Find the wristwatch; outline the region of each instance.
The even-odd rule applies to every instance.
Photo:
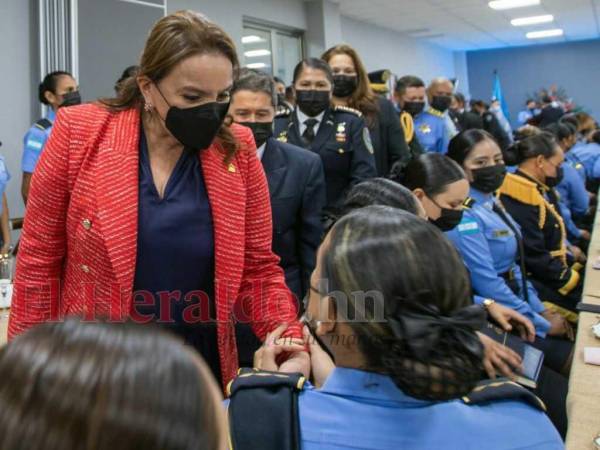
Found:
[[[487,309],[492,305],[496,302],[495,301],[491,299],[484,299],[482,305]]]

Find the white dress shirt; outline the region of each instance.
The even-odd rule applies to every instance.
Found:
[[[261,146],[257,148],[257,155],[258,159],[262,161],[263,156],[266,148],[266,142],[261,145]]]
[[[326,111],[324,111],[315,117],[310,117],[305,114],[297,107],[296,112],[299,124],[299,128],[300,136],[303,135],[307,127],[304,122],[309,119],[314,119],[318,121],[314,126],[314,133],[316,137],[320,126],[323,120],[324,115]]]

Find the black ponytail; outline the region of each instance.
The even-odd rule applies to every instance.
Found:
[[[40,102],[46,105],[49,105],[49,103],[44,94],[48,91],[53,92],[51,93],[56,94],[56,90],[59,78],[62,76],[67,76],[72,77],[71,73],[64,71],[55,71],[46,75],[41,83],[40,83],[38,91],[38,97]]]

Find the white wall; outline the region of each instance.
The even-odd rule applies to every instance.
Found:
[[[0,72],[2,76],[2,101],[0,105],[0,141],[4,144],[0,148],[0,152],[5,158],[8,169],[12,176],[6,191],[11,217],[22,217],[24,208],[20,193],[21,179],[21,158],[23,147],[23,137],[39,113],[39,104],[37,100],[37,84],[39,80],[36,46],[37,42],[36,30],[32,24],[35,15],[30,0],[0,0],[0,28],[2,35],[0,42]]]
[[[396,32],[342,16],[341,22],[342,28],[342,37],[344,42],[355,48],[361,56],[366,66],[368,71],[383,69],[389,69],[398,76],[409,75],[415,75],[423,78],[426,83],[431,79],[438,76],[444,76],[453,79],[456,75],[455,63],[453,52],[442,48],[415,40]]]
[[[470,94],[467,59],[466,52],[462,51],[463,52],[454,52],[455,76],[458,81],[458,91],[464,94],[468,100],[470,98]]]

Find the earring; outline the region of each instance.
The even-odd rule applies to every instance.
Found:
[[[151,112],[153,110],[153,106],[150,103],[146,102],[145,102],[144,106],[144,110],[147,112]]]

